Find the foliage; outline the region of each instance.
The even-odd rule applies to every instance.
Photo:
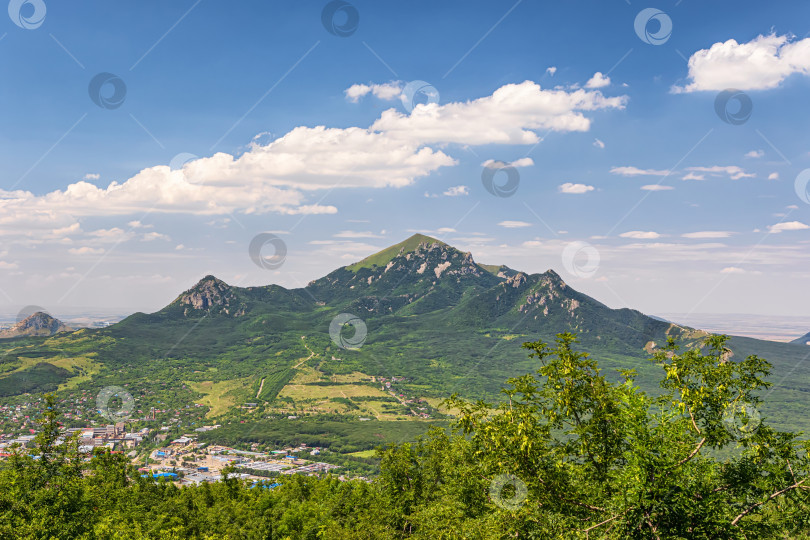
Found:
[[[654,396],[639,390],[633,371],[624,371],[618,381],[610,381],[587,354],[576,350],[576,337],[563,332],[552,347],[541,341],[523,344],[541,365],[536,372],[509,380],[502,404],[471,403],[454,396],[451,403],[460,413],[452,431],[435,428],[417,441],[379,448],[380,475],[370,482],[282,475],[272,480],[281,486],[244,482],[229,474],[223,482],[178,488],[166,481],[140,477],[120,454],[98,453],[86,464],[78,457],[74,440],[58,444],[59,429],[53,397],[49,398],[33,456],[19,448],[0,470],[0,538],[191,538],[344,539],[637,538],[737,538],[810,538],[810,445],[795,434],[777,431],[758,415],[759,394],[768,387],[769,363],[755,356],[731,359],[723,336],[708,339],[704,346],[681,353],[673,342],[655,353],[650,364],[661,373],[661,391]]]

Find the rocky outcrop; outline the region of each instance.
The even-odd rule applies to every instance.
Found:
[[[48,314],[43,312],[35,312],[26,318],[20,321],[9,329],[0,331],[0,339],[4,339],[22,337],[47,337],[61,332],[72,331],[73,329],[67,326],[59,320],[54,318]]]
[[[210,275],[205,277],[193,287],[180,296],[176,301],[181,305],[188,306],[183,313],[187,315],[194,311],[202,311],[210,313],[221,313],[238,317],[245,314],[246,307],[237,297],[233,290],[229,285],[215,277]]]

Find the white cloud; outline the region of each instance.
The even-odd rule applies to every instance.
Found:
[[[19,268],[18,264],[16,263],[11,263],[4,261],[0,261],[0,269],[5,270],[14,270]]]
[[[723,42],[714,43],[709,49],[703,49],[694,53],[688,61],[689,83],[683,87],[673,86],[672,91],[676,93],[700,91],[719,91],[731,88],[742,90],[759,90],[777,88],[785,78],[794,73],[808,74],[810,70],[810,38],[794,41],[787,35],[780,36],[772,34],[765,36],[761,35],[746,43],[739,43],[733,39]]]
[[[48,236],[55,230],[67,235],[83,218],[129,216],[148,212],[216,216],[274,213],[288,215],[335,214],[337,207],[308,203],[310,191],[343,188],[378,188],[407,186],[443,167],[454,166],[458,162],[442,150],[447,144],[534,144],[540,140],[534,130],[588,131],[591,121],[585,113],[602,109],[623,109],[628,97],[604,97],[599,91],[542,89],[538,84],[529,81],[502,86],[491,95],[469,101],[443,104],[418,104],[409,116],[389,108],[370,128],[297,127],[264,145],[254,140],[241,156],[221,152],[187,162],[175,171],[164,165],[144,168],[128,179],[99,187],[83,180],[44,195],[20,190],[11,192],[0,190],[0,233],[30,236],[35,233]],[[376,95],[390,96],[394,83],[377,86]],[[463,195],[465,187],[457,186],[444,192],[449,196]],[[512,166],[525,167],[534,163],[529,157],[515,161]],[[97,242],[104,240],[102,232],[90,237]],[[144,225],[130,220],[130,228],[140,228]]]
[[[87,180],[96,180],[100,178],[100,174],[94,173],[88,173],[84,175],[84,179]]]
[[[142,241],[151,241],[158,240],[171,241],[171,238],[167,235],[156,232],[150,232],[143,235]]]
[[[594,190],[595,188],[592,186],[583,184],[575,183],[564,183],[557,188],[561,193],[572,194],[583,194]]]
[[[784,231],[790,231],[803,230],[810,229],[810,226],[798,221],[794,221],[790,222],[783,222],[767,227],[771,233],[780,233]]]
[[[754,150],[747,152],[744,156],[744,157],[749,158],[760,158],[764,156],[764,151],[760,149],[761,150]]]
[[[730,237],[732,233],[727,231],[700,231],[698,232],[686,233],[681,236],[685,238],[696,239],[710,239],[725,238]]]
[[[446,190],[440,194],[435,193],[425,192],[424,196],[427,198],[438,198],[442,196],[450,197],[465,196],[469,195],[469,190],[468,186],[462,185],[450,187]]]
[[[393,81],[388,83],[367,85],[363,84],[355,84],[344,91],[347,100],[356,103],[363,97],[370,93],[379,99],[386,101],[392,101],[401,95],[402,89],[402,84],[398,81]]]
[[[629,231],[624,233],[620,234],[620,237],[626,238],[639,239],[656,239],[661,237],[661,234],[651,231]]]
[[[767,178],[769,180],[778,180],[779,178],[779,173],[777,172],[773,172],[769,174]]]
[[[605,143],[599,139],[597,138],[596,138],[593,143],[593,147],[594,146],[600,149],[604,149],[605,147]]]
[[[743,178],[751,178],[757,176],[753,173],[747,173],[741,168],[737,166],[711,166],[709,167],[689,167],[685,170],[696,172],[708,173],[712,176],[717,176],[728,175],[733,180],[737,180]],[[691,179],[685,177],[684,180]],[[702,178],[694,178],[697,179],[704,179]]]
[[[94,248],[85,246],[80,248],[72,248],[68,249],[68,253],[75,255],[96,255],[101,254],[105,252],[105,250],[100,248]]]
[[[694,180],[701,181],[705,180],[705,175],[692,172],[688,173],[682,177],[682,180]]]
[[[535,164],[532,158],[525,157],[506,164],[509,166],[516,168],[532,166]],[[484,167],[492,167],[494,164],[498,169],[502,166],[498,160],[489,159],[480,164]]]
[[[463,196],[469,195],[469,190],[467,186],[463,185],[453,186],[444,191],[443,195],[450,197]]]
[[[87,235],[101,243],[118,243],[127,240],[133,236],[133,234],[117,227],[109,229],[100,229],[89,232]]]
[[[507,221],[509,220],[498,223],[499,226],[507,228],[520,228],[529,227],[532,225],[526,222],[520,221]]]
[[[585,87],[590,89],[601,88],[610,85],[611,82],[609,77],[606,75],[604,75],[600,72],[596,72],[591,79],[586,82]]]
[[[658,184],[653,184],[649,185],[643,185],[640,189],[647,191],[664,191],[673,190],[675,187]]]
[[[335,234],[334,237],[339,238],[351,239],[368,238],[384,238],[370,231],[342,231]]]
[[[624,166],[611,168],[609,172],[612,174],[631,177],[634,176],[666,176],[670,174],[670,171],[664,170],[646,169],[642,169],[632,166]]]
[[[77,222],[68,226],[52,230],[53,236],[57,237],[64,237],[73,234],[79,233],[81,230],[80,224]]]
[[[725,274],[743,274],[747,273],[744,269],[737,267],[732,267],[726,267],[721,270],[720,273]]]
[[[546,73],[553,77],[557,70],[557,67],[553,66],[551,66],[546,69]]]
[[[543,89],[536,82],[526,81],[519,84],[507,84],[497,89],[492,95],[470,101],[442,104],[417,104],[409,116],[390,108],[372,125],[371,130],[384,132],[391,137],[402,140],[414,140],[424,144],[436,143],[481,144],[536,144],[540,139],[534,131],[540,129],[562,132],[590,130],[590,120],[582,112],[606,109],[624,109],[628,96],[606,97],[598,91],[577,90]]]

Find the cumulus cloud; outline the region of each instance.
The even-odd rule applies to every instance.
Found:
[[[623,238],[642,239],[656,239],[662,237],[659,233],[651,231],[629,231],[619,235]]]
[[[540,139],[533,130],[588,131],[591,121],[585,114],[596,110],[625,108],[626,96],[606,97],[598,91],[554,89],[549,91],[530,81],[502,86],[489,96],[458,103],[417,105],[409,116],[392,109],[386,111],[369,127],[328,128],[324,126],[298,127],[264,144],[253,140],[246,151],[239,156],[221,152],[189,161],[174,170],[164,165],[145,168],[126,180],[98,186],[83,180],[43,195],[21,190],[0,192],[0,234],[13,230],[22,235],[38,234],[64,238],[81,232],[79,223],[85,218],[126,216],[151,212],[219,216],[234,214],[335,214],[337,207],[308,202],[310,192],[331,189],[404,187],[438,170],[458,163],[444,151],[447,144],[534,144]],[[346,97],[371,93],[387,100],[394,92],[394,82],[352,90]],[[455,186],[444,192],[447,197],[467,194],[466,186]],[[517,168],[533,165],[531,158],[522,158],[511,164]],[[104,241],[102,236],[92,236],[94,241]],[[133,229],[143,226],[132,221]]]
[[[557,188],[561,193],[570,194],[583,194],[594,190],[595,188],[589,185],[577,183],[564,183]]]
[[[777,172],[773,172],[769,174],[767,178],[769,180],[778,180],[779,178],[779,173]]]
[[[526,81],[519,84],[507,84],[496,90],[492,95],[465,102],[455,102],[441,105],[434,103],[416,105],[409,116],[394,109],[387,109],[372,126],[371,130],[384,132],[390,136],[402,140],[416,140],[423,144],[438,143],[452,143],[476,145],[485,144],[536,144],[540,139],[534,130],[542,129],[562,132],[589,131],[591,121],[583,113],[602,109],[624,109],[628,96],[606,97],[600,91],[552,89],[544,89],[536,82]]]
[[[808,225],[798,221],[793,221],[791,222],[783,222],[770,226],[768,226],[768,230],[772,233],[780,233],[784,231],[790,231],[803,230],[810,229]]]
[[[531,158],[525,157],[506,164],[507,166],[516,167],[514,168],[533,166],[534,162]],[[498,168],[502,167],[501,162],[497,160],[489,159],[480,164],[484,167],[494,167]]]
[[[705,180],[705,175],[692,172],[689,172],[682,177],[682,180],[694,180],[701,181]]]
[[[142,240],[147,242],[157,240],[171,241],[171,238],[167,235],[156,232],[150,232],[143,235]]]
[[[646,169],[642,169],[632,166],[624,166],[611,168],[609,172],[612,174],[631,177],[634,176],[666,176],[670,174],[670,171],[664,170]]]
[[[553,66],[551,66],[546,69],[546,73],[553,77],[557,70],[557,67]]]
[[[681,236],[685,238],[696,239],[710,239],[725,238],[730,237],[732,233],[727,231],[697,231],[699,232],[686,233]]]
[[[531,225],[530,223],[521,221],[510,221],[509,220],[498,223],[499,226],[507,228],[519,228],[530,227]]]
[[[785,78],[795,73],[807,75],[810,71],[810,38],[794,41],[791,36],[770,34],[766,36],[761,35],[746,43],[739,43],[733,39],[723,42],[714,43],[710,48],[697,51],[688,60],[688,75],[689,83],[683,87],[673,86],[672,91],[676,93],[702,91],[719,91],[731,88],[742,90],[759,90],[777,88]]]
[[[743,178],[749,178],[757,176],[753,173],[747,173],[741,168],[737,166],[713,166],[709,167],[688,167],[686,170],[698,173],[706,173],[716,177],[726,175],[733,180],[737,180]],[[690,178],[684,177],[683,180],[694,179],[704,180],[703,175],[700,175],[700,178]]]
[[[363,97],[370,93],[379,99],[386,101],[391,101],[399,97],[402,92],[402,86],[400,81],[392,81],[392,82],[381,84],[372,84],[368,85],[362,84],[355,84],[344,91],[347,100],[356,103]]]
[[[72,248],[68,249],[68,253],[75,255],[97,255],[104,254],[105,250],[101,248],[94,248],[86,246],[79,248]]]
[[[100,174],[94,173],[88,173],[84,175],[84,179],[87,180],[96,180],[100,178]]]
[[[469,190],[467,186],[463,185],[455,186],[449,188],[442,194],[450,197],[463,196],[469,195]]]
[[[747,272],[743,269],[738,267],[732,267],[726,267],[721,270],[720,273],[725,274],[743,274]]]
[[[437,198],[442,196],[451,197],[465,196],[469,195],[469,190],[468,186],[464,185],[457,186],[453,186],[449,188],[440,194],[436,193],[425,192],[425,198]]]
[[[752,159],[760,158],[764,156],[764,151],[760,149],[761,150],[754,150],[747,152],[744,156],[744,157],[749,158],[754,158]]]
[[[586,82],[585,87],[593,89],[596,88],[601,88],[610,85],[610,78],[600,72],[596,72],[591,79]]]

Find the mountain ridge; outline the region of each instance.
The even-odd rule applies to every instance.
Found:
[[[577,350],[596,356],[607,376],[617,377],[618,370],[634,370],[644,391],[658,391],[657,368],[648,360],[650,352],[672,337],[683,347],[698,345],[710,334],[626,308],[614,309],[568,285],[555,270],[532,274],[496,265],[481,265],[468,253],[424,235],[410,238],[292,290],[275,284],[239,287],[208,274],[160,310],[150,314],[136,313],[109,327],[0,343],[0,362],[8,363],[0,373],[0,389],[18,393],[21,381],[29,381],[27,392],[45,391],[68,381],[79,391],[95,391],[98,385],[124,385],[161,410],[155,399],[170,399],[178,403],[210,403],[215,416],[245,403],[257,403],[283,416],[305,408],[319,414],[340,409],[343,415],[385,416],[402,394],[439,403],[454,392],[471,399],[500,399],[501,381],[538,369],[536,360],[528,359],[520,344],[527,341],[553,342],[557,333],[572,332],[578,336]],[[796,405],[810,389],[810,368],[799,362],[807,347],[734,337],[729,344],[738,359],[753,353],[774,362],[774,377],[792,376],[768,398],[766,413],[776,416],[784,425],[805,426]],[[391,394],[374,381],[395,381],[398,394]],[[354,329],[350,348],[345,348],[346,320]]]

